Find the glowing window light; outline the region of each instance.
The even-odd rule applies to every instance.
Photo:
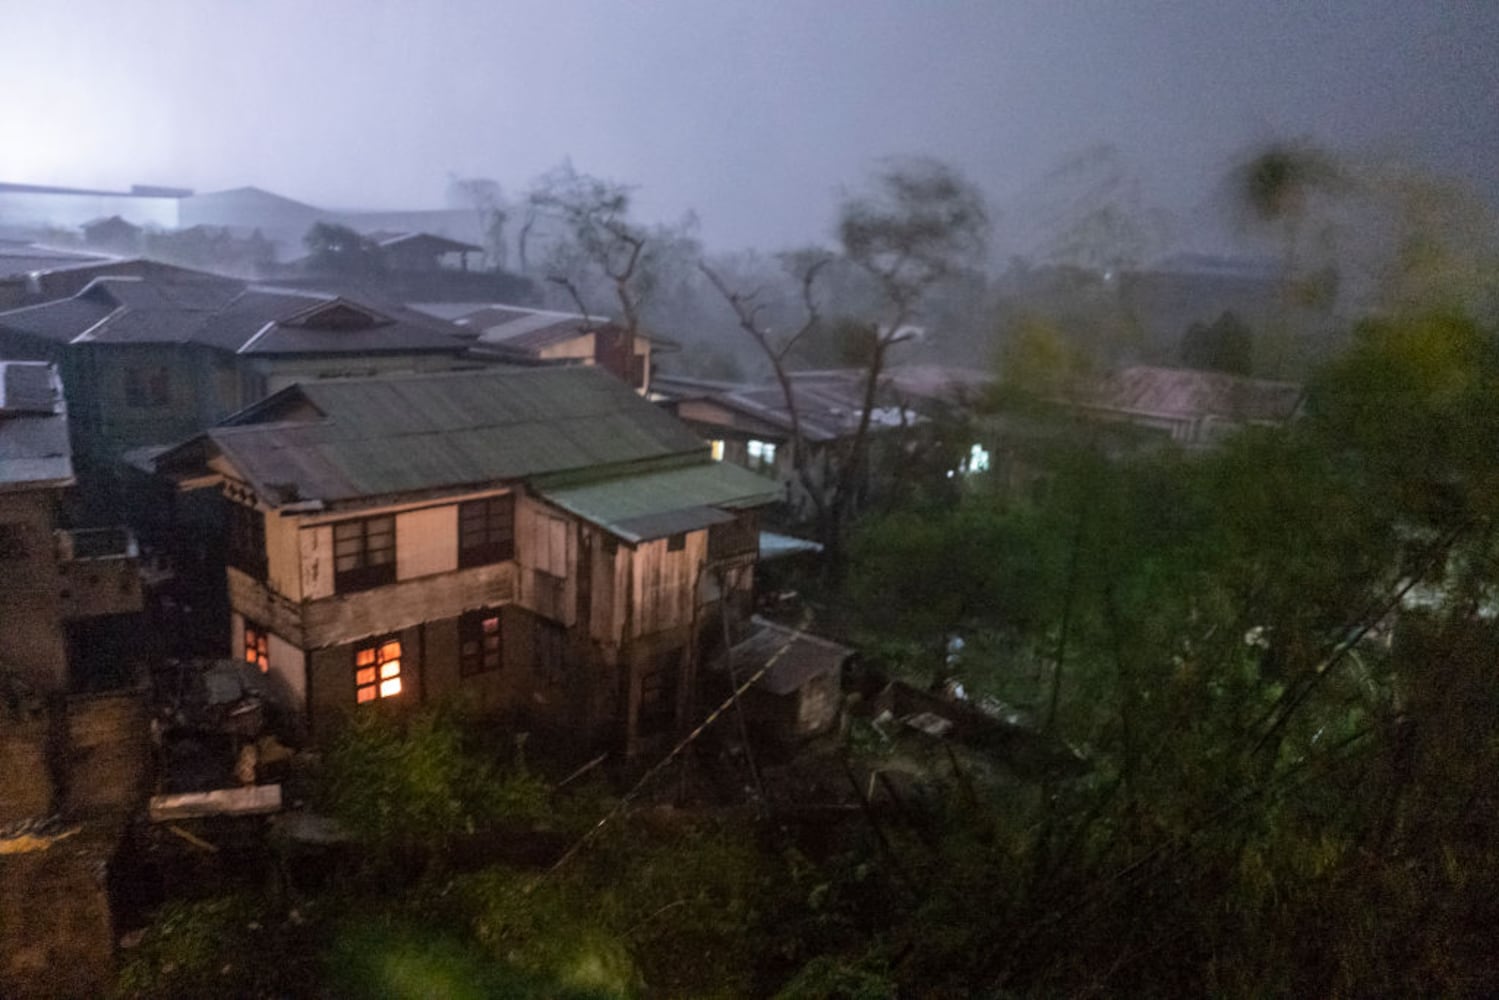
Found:
[[[355,663],[356,703],[362,704],[399,695],[402,691],[401,672],[401,645],[399,640],[386,640],[356,649]]]

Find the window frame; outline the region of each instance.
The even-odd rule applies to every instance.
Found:
[[[512,560],[515,556],[515,497],[513,492],[501,495],[460,502],[457,513],[458,568],[468,568]]]
[[[265,512],[251,504],[247,504],[226,496],[225,501],[229,507],[226,520],[226,563],[258,580],[264,581],[268,573],[268,565]]]
[[[349,593],[363,591],[395,582],[397,570],[396,518],[394,514],[386,514],[335,522],[332,526],[333,533],[334,583],[335,593]],[[389,522],[389,531],[371,532],[370,526],[379,522]],[[388,535],[388,543],[375,548],[370,545],[371,537],[382,538]],[[345,569],[340,567],[341,561],[353,557],[357,564]],[[389,556],[377,562],[371,560],[372,552]],[[357,541],[357,547],[340,550],[352,541]],[[357,538],[351,537],[347,532],[358,527]]]
[[[391,634],[357,644],[353,648],[352,660],[356,707],[368,704],[373,704],[400,697],[404,690],[403,673],[403,650],[400,634]],[[361,659],[365,653],[371,654],[368,663],[362,663]],[[395,681],[393,690],[386,691],[391,681]],[[367,680],[363,676],[365,671],[369,671]],[[393,670],[385,669],[393,663]],[[389,654],[394,645],[394,656]]]
[[[756,439],[749,439],[746,446],[746,450],[748,467],[757,471],[773,471],[775,467],[778,443]]]
[[[504,668],[504,626],[501,610],[497,608],[486,608],[465,612],[458,619],[459,675],[464,678],[498,672]],[[495,624],[492,633],[487,626],[491,621]],[[492,637],[493,649],[487,648]],[[475,644],[473,649],[468,648],[471,642]]]

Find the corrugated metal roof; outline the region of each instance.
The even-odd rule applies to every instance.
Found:
[[[792,390],[802,435],[810,443],[824,443],[855,434],[863,407],[863,372],[856,370],[830,372],[792,373]],[[669,398],[706,400],[730,411],[781,429],[783,441],[790,436],[792,424],[783,389],[776,383],[754,384],[723,383],[656,375],[651,386]],[[920,422],[922,418],[913,411],[901,407],[888,391],[889,379],[883,377],[869,428],[875,432],[892,427]]]
[[[396,234],[384,233],[370,234],[382,248],[399,247],[415,247],[427,252],[438,254],[458,252],[483,252],[483,247],[424,232],[406,232]]]
[[[269,498],[336,501],[522,479],[552,473],[569,473],[671,458],[688,462],[706,458],[707,448],[689,429],[604,372],[590,367],[498,369],[310,382],[287,388],[205,434]],[[288,414],[308,406],[323,416],[288,420]]]
[[[614,322],[602,315],[586,316],[579,314],[535,309],[499,303],[448,304],[416,304],[415,309],[451,321],[477,335],[481,343],[536,352],[596,331],[618,328]]]
[[[538,491],[549,501],[632,542],[704,527],[732,519],[712,508],[738,509],[764,505],[782,499],[781,484],[729,463],[711,462],[687,467],[614,478],[567,488],[548,488],[543,484]]]
[[[80,264],[109,262],[115,259],[105,255],[52,247],[20,241],[0,240],[0,278],[27,275],[34,271],[46,271]]]
[[[63,401],[61,384],[54,370],[44,364],[29,362],[0,362],[0,444],[0,489],[68,485],[73,477],[65,407]]]
[[[97,278],[72,298],[0,313],[0,327],[59,343],[195,343],[231,352],[259,355],[418,352],[459,354],[466,350],[465,331],[433,317],[398,308],[374,307],[325,293],[247,285],[241,280],[181,270],[160,277],[110,276]],[[367,315],[367,323],[317,323],[319,309]]]
[[[733,647],[734,666],[738,677],[745,678],[763,667],[774,657],[778,657],[756,687],[775,695],[785,695],[797,691],[811,679],[838,671],[855,651],[850,648],[803,631],[786,627],[755,615],[752,619],[754,630],[749,637]],[[727,669],[722,654],[709,664],[709,669],[721,671]]]
[[[1304,387],[1297,383],[1252,379],[1217,372],[1138,365],[1124,368],[1106,377],[1085,403],[1093,407],[1137,414],[1183,419],[1217,418],[1246,422],[1284,422],[1294,416],[1304,395]]]

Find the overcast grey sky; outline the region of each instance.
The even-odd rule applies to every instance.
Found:
[[[584,171],[639,184],[642,214],[667,220],[696,208],[711,247],[778,246],[824,235],[838,186],[857,183],[880,156],[920,152],[951,160],[1005,206],[1067,153],[1097,142],[1116,143],[1159,199],[1176,209],[1200,204],[1245,143],[1309,133],[1338,148],[1401,154],[1473,182],[1493,203],[1499,194],[1499,2],[1195,0],[1191,2],[939,0],[551,0],[545,3],[443,0],[0,0],[0,92],[8,95],[0,133],[0,181],[117,187],[140,181],[212,189],[251,184],[331,207],[435,207],[449,171],[495,177],[512,193],[567,154]]]

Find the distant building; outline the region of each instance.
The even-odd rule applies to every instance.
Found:
[[[118,215],[92,220],[83,224],[81,228],[86,243],[92,247],[116,253],[129,254],[140,252],[143,231],[141,227],[127,221]]]
[[[73,294],[79,289],[74,287],[61,295],[48,295],[43,279],[60,271],[66,271],[81,267],[107,265],[117,262],[117,258],[109,255],[46,245],[27,240],[0,239],[0,310]]]
[[[72,400],[71,425],[79,459],[91,474],[103,470],[128,449],[173,443],[215,424],[228,415],[298,380],[450,368],[464,360],[468,347],[457,328],[432,317],[393,306],[375,306],[323,293],[280,289],[183,269],[163,268],[143,277],[99,277],[71,298],[0,313],[0,350],[13,356],[57,363]]]
[[[773,476],[786,485],[790,507],[798,515],[809,516],[816,510],[796,470],[792,414],[779,383],[730,383],[673,376],[658,376],[653,387],[662,404],[709,442],[715,458]],[[797,422],[803,441],[811,454],[808,466],[815,481],[824,482],[837,465],[840,446],[856,434],[863,411],[863,372],[856,370],[794,372],[792,380]],[[882,380],[868,425],[875,454],[892,444],[892,432],[913,428],[925,420],[908,401],[895,394],[887,380]]]
[[[463,271],[469,271],[469,254],[479,254],[482,261],[483,247],[423,232],[381,233],[369,234],[378,247],[383,262],[388,269],[396,271],[415,272],[437,271],[452,268]]]
[[[703,649],[722,637],[722,608],[746,621],[757,550],[757,509],[780,498],[776,483],[718,462],[687,428],[604,373],[580,367],[542,367],[306,382],[289,388],[156,458],[155,469],[187,489],[221,490],[228,512],[231,649],[268,673],[286,705],[318,735],[373,704],[413,705],[456,694],[520,726],[558,735],[576,748],[609,744],[634,751],[677,730],[685,721]]]
[[[75,229],[95,220],[117,217],[138,227],[176,228],[180,224],[179,206],[183,198],[193,194],[190,190],[137,185],[127,192],[0,182],[0,225],[9,231],[57,229]]]
[[[509,361],[569,361],[602,367],[644,395],[650,394],[654,352],[677,346],[663,339],[637,334],[632,338],[626,328],[611,320],[579,314],[535,309],[500,303],[417,303],[411,308],[451,321],[472,335],[475,349]]]
[[[1299,414],[1306,393],[1299,383],[1246,378],[1223,373],[1190,369],[1137,365],[1118,369],[1072,399],[1068,405],[1095,420],[1121,423],[1168,437],[1171,441],[1189,448],[1211,447],[1238,429],[1250,426],[1280,426]]]

